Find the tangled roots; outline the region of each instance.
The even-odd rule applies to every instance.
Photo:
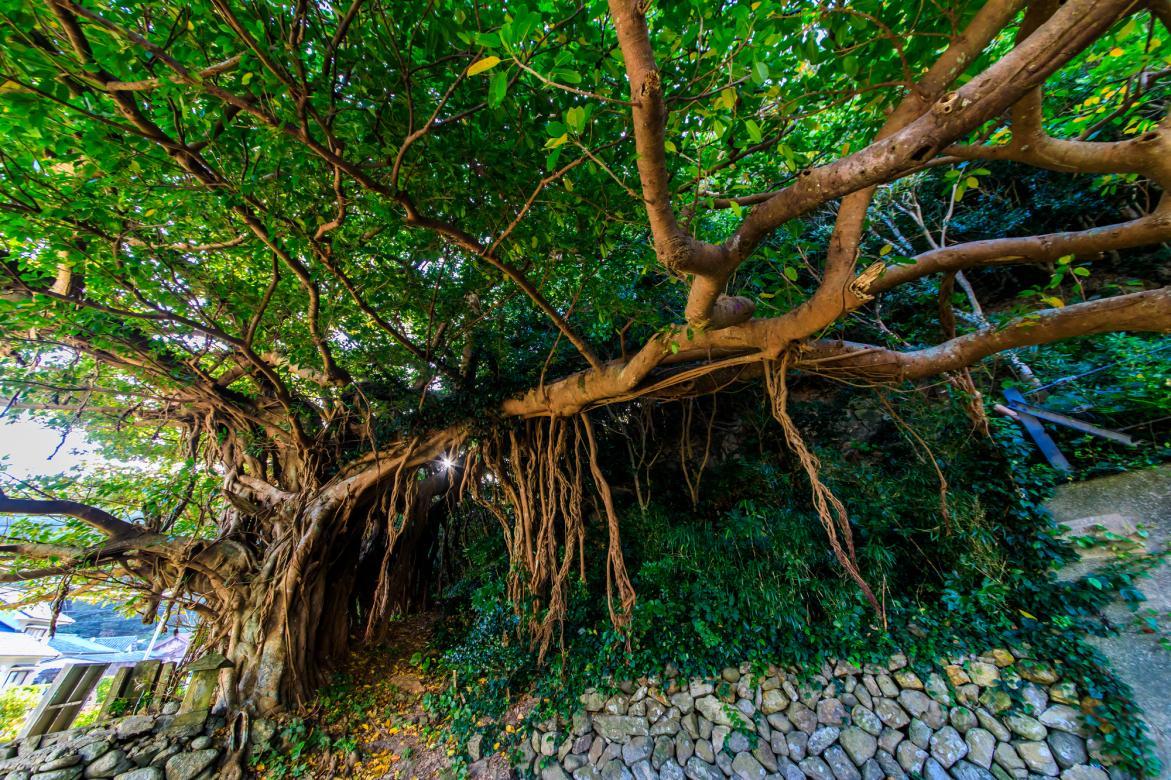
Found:
[[[788,393],[786,379],[791,353],[785,350],[779,360],[769,362],[765,368],[766,389],[770,400],[772,415],[781,426],[788,446],[794,452],[810,481],[814,507],[827,534],[833,553],[846,572],[857,584],[866,598],[885,623],[884,611],[857,566],[852,534],[846,510],[841,502],[819,478],[820,462],[808,448],[787,411]]]
[[[474,498],[491,512],[501,524],[512,565],[508,582],[508,595],[519,608],[530,603],[527,626],[542,661],[562,623],[567,609],[566,590],[576,557],[580,579],[585,579],[584,550],[584,510],[587,499],[604,512],[608,529],[607,584],[608,603],[612,621],[619,630],[628,624],[635,597],[621,551],[618,520],[608,484],[597,462],[597,444],[590,419],[583,413],[570,418],[549,418],[527,421],[519,428],[481,442],[476,465],[483,471],[466,482]],[[582,463],[588,463],[593,490],[589,490]]]

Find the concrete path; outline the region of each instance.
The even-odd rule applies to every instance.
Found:
[[[1092,535],[1103,527],[1120,536],[1133,538],[1149,550],[1167,549],[1171,544],[1171,464],[1155,468],[1105,477],[1060,487],[1048,506],[1057,521],[1070,526],[1076,535]],[[1117,625],[1129,626],[1116,637],[1091,640],[1110,660],[1114,670],[1133,690],[1136,701],[1143,709],[1164,768],[1162,777],[1171,778],[1171,653],[1159,645],[1157,636],[1141,632],[1130,626],[1132,615],[1126,607],[1118,603],[1106,612]],[[1171,566],[1164,564],[1143,581],[1141,589],[1148,600],[1144,606],[1155,610],[1164,617],[1163,628],[1171,631],[1166,619],[1171,611]],[[1104,549],[1095,549],[1066,570],[1066,574],[1076,576],[1102,562],[1110,553]],[[1134,534],[1137,529],[1145,531],[1150,535],[1143,540]]]

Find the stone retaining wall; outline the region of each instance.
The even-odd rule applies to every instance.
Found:
[[[725,669],[719,679],[644,680],[619,686],[621,692],[608,697],[592,690],[582,697],[583,708],[567,723],[547,722],[538,726],[525,746],[520,774],[550,780],[642,780],[653,778],[712,780],[734,777],[749,780],[872,780],[916,778],[968,780],[1121,780],[1127,775],[1111,768],[1082,716],[1099,704],[1045,663],[1029,660],[1024,653],[996,649],[982,656],[967,658],[920,678],[901,654],[882,667],[828,666],[803,685],[795,675],[773,668],[755,677],[748,666]]]
[[[136,715],[90,727],[55,733],[0,747],[0,777],[4,780],[71,780],[105,778],[117,780],[210,780],[215,774],[222,751],[213,744],[210,735],[215,728],[224,725],[221,718],[209,718],[203,713],[189,713],[182,715]]]

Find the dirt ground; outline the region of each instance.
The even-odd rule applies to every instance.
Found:
[[[335,683],[315,703],[285,718],[282,725],[299,717],[311,728],[322,730],[330,736],[331,748],[305,751],[295,770],[289,758],[255,766],[257,777],[267,780],[283,777],[325,778],[344,777],[359,780],[427,780],[458,776],[451,760],[462,752],[460,746],[443,740],[422,702],[425,693],[439,691],[448,682],[424,671],[417,660],[425,651],[438,617],[432,613],[410,616],[395,623],[385,642],[379,648],[354,655]],[[497,754],[471,766],[467,775],[478,780],[502,780],[516,776],[502,756]]]

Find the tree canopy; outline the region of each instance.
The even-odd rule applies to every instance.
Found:
[[[967,366],[1009,349],[1100,332],[1171,330],[1171,289],[1151,283],[1115,294],[1104,286],[1077,302],[1050,288],[995,316],[953,310],[952,291],[970,290],[965,271],[1018,264],[1052,268],[1076,281],[1096,257],[1171,239],[1171,123],[1164,114],[1171,7],[1163,0],[993,0],[949,3],[607,2],[301,2],[0,0],[0,383],[8,410],[44,414],[142,457],[165,450],[205,469],[156,512],[137,516],[5,486],[0,513],[73,516],[89,530],[65,544],[23,540],[0,548],[13,564],[4,579],[101,576],[144,582],[155,601],[182,592],[238,666],[240,699],[264,711],[312,687],[309,659],[341,653],[357,625],[369,635],[404,597],[410,532],[449,491],[483,500],[498,515],[519,568],[513,595],[540,593],[548,617],[535,620],[546,647],[587,503],[605,519],[612,618],[620,625],[635,597],[622,563],[620,528],[588,411],[635,400],[693,397],[762,378],[784,439],[806,469],[815,505],[842,566],[879,607],[856,567],[849,521],[785,407],[789,372],[889,385],[940,376],[973,393]],[[924,225],[924,210],[952,215],[997,165],[1055,171],[1083,188],[1129,187],[1146,199],[1127,221],[1044,234],[998,234],[956,244]],[[878,313],[882,301],[927,284],[938,294],[939,339],[909,342],[894,335]],[[927,176],[943,171],[944,190],[914,193]]]

